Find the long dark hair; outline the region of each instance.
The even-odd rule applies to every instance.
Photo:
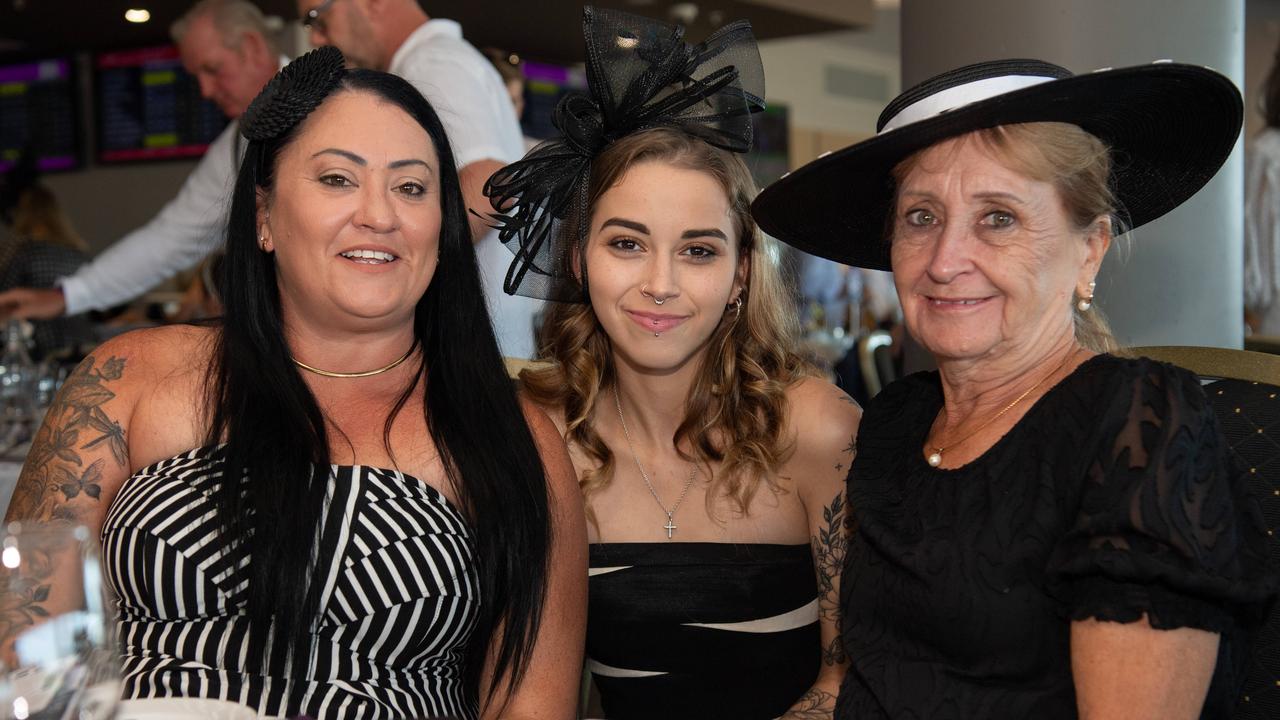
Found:
[[[429,431],[473,533],[481,597],[478,623],[470,637],[466,659],[467,688],[475,700],[494,633],[502,635],[493,655],[495,678],[507,677],[511,688],[519,682],[531,653],[544,601],[550,530],[546,482],[540,457],[505,369],[488,315],[453,155],[438,116],[426,100],[404,79],[377,71],[347,70],[337,90],[367,92],[404,110],[426,130],[437,152],[442,215],[437,269],[414,314],[415,343],[421,348],[421,364],[386,420],[383,440],[389,444],[390,423],[422,382],[425,387],[425,414]],[[216,499],[226,539],[251,558],[247,606],[250,637],[250,665],[267,661],[274,667],[292,658],[295,675],[304,669],[311,647],[311,629],[319,614],[320,583],[312,583],[331,460],[324,417],[295,365],[285,339],[274,259],[256,243],[256,199],[259,191],[272,192],[277,157],[294,139],[303,121],[277,138],[249,143],[238,175],[230,213],[222,291],[225,315],[207,380],[212,416],[207,442],[222,446],[223,478],[243,480],[221,483]]]

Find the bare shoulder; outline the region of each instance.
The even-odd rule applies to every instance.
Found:
[[[525,394],[519,393],[518,398],[527,423],[536,441],[540,446],[553,435],[563,444],[558,429],[546,407],[529,399]]]
[[[837,452],[851,451],[863,410],[847,393],[829,382],[820,378],[807,377],[796,382],[787,389],[788,409],[788,431],[796,444],[795,448],[797,459],[810,455],[816,455],[826,458]]]
[[[217,335],[213,328],[188,326],[167,326],[132,332],[115,338],[112,342],[119,343],[125,355],[125,377],[129,379],[133,402],[124,424],[129,432],[129,446],[132,468],[142,467],[200,445],[204,440],[207,405],[204,401],[204,384]]]
[[[97,347],[84,362],[87,370],[111,367],[110,374],[114,377],[116,395],[127,402],[129,410],[156,397],[178,392],[188,404],[191,385],[204,377],[216,335],[213,329],[200,327],[175,325],[131,331],[112,338]]]
[[[8,509],[8,519],[72,518],[99,527],[107,507],[132,468],[136,454],[138,417],[156,387],[162,386],[176,357],[191,354],[196,342],[196,335],[165,328],[127,333],[102,343],[75,368],[64,382],[35,435]]]
[[[123,359],[134,374],[161,377],[174,371],[197,366],[205,367],[217,333],[213,328],[179,325],[134,330],[114,337],[96,347],[91,357],[117,357]]]
[[[81,363],[72,375],[71,379],[96,378],[99,383],[109,383],[114,397],[124,402],[117,404],[117,411],[128,407],[155,385],[156,381],[168,374],[177,357],[188,355],[195,344],[187,333],[181,332],[174,327],[160,327],[132,331],[110,338],[96,347]]]
[[[541,412],[555,427],[559,435],[563,438],[567,430],[564,408],[562,406],[538,402],[529,397],[527,393],[521,392],[520,395],[522,405],[526,406],[530,406]],[[530,411],[526,409],[526,417]]]
[[[521,394],[520,402],[527,423],[539,452],[548,471],[548,481],[554,483],[558,481],[551,476],[560,475],[567,467],[570,480],[572,480],[572,467],[565,442],[559,428],[545,409]],[[574,488],[576,493],[576,482]]]

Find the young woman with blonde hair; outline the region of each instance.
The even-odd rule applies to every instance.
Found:
[[[542,353],[553,364],[521,374],[527,394],[546,409],[565,436],[588,505],[591,567],[587,655],[608,718],[696,717],[829,717],[846,662],[837,640],[840,573],[844,550],[844,483],[860,411],[840,390],[816,377],[796,352],[795,311],[782,288],[774,247],[759,234],[749,210],[755,187],[740,155],[750,143],[749,113],[761,106],[762,73],[748,25],[730,24],[698,48],[685,45],[674,28],[620,13],[587,9],[586,29],[592,96],[567,99],[556,114],[566,138],[543,144],[489,181],[494,206],[504,210],[502,236],[518,255],[508,275],[508,289],[559,300],[544,319]]]

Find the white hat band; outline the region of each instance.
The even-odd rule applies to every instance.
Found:
[[[986,78],[954,86],[933,94],[907,106],[886,122],[878,134],[883,134],[898,128],[971,103],[991,98],[1005,93],[1059,79],[1052,77],[1021,75],[1012,75]]]

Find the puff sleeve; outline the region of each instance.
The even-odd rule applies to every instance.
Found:
[[[1234,459],[1196,377],[1184,370],[1141,358],[1125,365],[1127,371],[1114,385],[1102,417],[1087,419],[1098,428],[1086,453],[1075,513],[1050,557],[1047,569],[1049,591],[1065,605],[1070,618],[1133,622],[1146,614],[1152,627],[1160,629],[1191,627],[1219,633],[1261,622],[1276,583],[1267,565],[1267,537],[1259,503],[1250,493],[1243,468]]]

